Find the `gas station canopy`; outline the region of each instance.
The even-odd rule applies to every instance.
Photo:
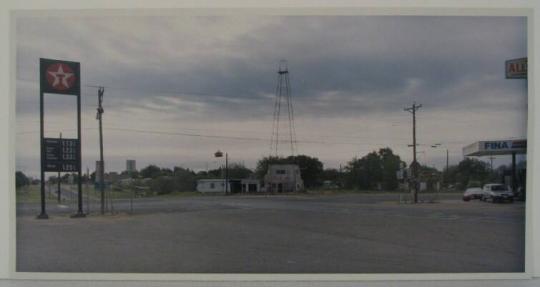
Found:
[[[521,154],[526,153],[527,149],[527,139],[518,139],[516,140],[507,140],[485,141],[479,141],[464,147],[463,150],[463,156],[479,156],[500,155]]]

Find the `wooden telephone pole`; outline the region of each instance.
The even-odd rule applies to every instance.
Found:
[[[99,87],[98,92],[98,105],[96,118],[98,119],[99,123],[99,135],[100,155],[99,168],[100,166],[99,173],[99,186],[101,194],[101,214],[103,215],[105,212],[105,200],[104,177],[104,167],[103,144],[102,120],[102,114],[105,112],[102,106],[104,90],[104,87]]]
[[[412,145],[413,149],[413,161],[411,165],[412,169],[412,179],[413,185],[414,185],[412,190],[413,196],[413,202],[416,203],[418,202],[418,188],[419,190],[418,181],[418,172],[417,167],[418,165],[416,157],[417,153],[416,149],[417,145],[416,140],[416,112],[420,107],[421,109],[422,105],[417,105],[415,101],[412,106],[408,107],[405,108],[404,111],[408,111],[412,114],[413,122],[413,141]]]

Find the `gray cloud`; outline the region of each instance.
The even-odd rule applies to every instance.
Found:
[[[260,133],[270,133],[277,65],[280,59],[288,59],[296,116],[299,136],[312,137],[315,120],[323,119],[336,125],[345,121],[371,123],[376,119],[390,129],[369,134],[369,141],[380,142],[389,138],[388,130],[400,127],[398,147],[408,141],[409,133],[400,131],[409,124],[402,108],[414,101],[421,102],[434,121],[443,126],[451,126],[447,117],[467,115],[470,122],[483,122],[486,117],[495,125],[495,114],[517,115],[500,134],[510,136],[525,135],[526,85],[520,80],[504,80],[504,63],[506,59],[526,56],[526,19],[522,17],[380,16],[182,16],[175,17],[131,16],[69,16],[20,17],[16,23],[17,59],[17,117],[22,129],[36,126],[29,124],[36,114],[38,57],[46,57],[80,61],[84,85],[106,85],[106,117],[115,119],[114,126],[166,127],[173,130],[191,126],[204,129],[219,123],[229,123],[225,130],[240,130],[249,128]],[[83,112],[89,126],[95,125],[95,88],[83,87]],[[326,126],[319,133],[347,137],[351,130]],[[60,117],[69,109],[64,103],[49,108]],[[488,122],[479,127],[469,126],[472,135],[484,130]],[[120,144],[110,141],[111,149]],[[337,161],[322,152],[329,161]]]

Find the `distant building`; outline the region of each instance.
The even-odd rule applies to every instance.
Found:
[[[299,166],[295,164],[276,164],[272,165],[269,165],[267,173],[264,178],[265,186],[265,190],[268,192],[293,192],[300,191],[304,189],[303,181],[301,177]]]
[[[197,184],[196,189],[198,192],[205,193],[225,193],[226,190],[225,185],[226,179],[201,179],[197,180]],[[241,191],[241,181],[237,179],[229,179],[227,188],[228,192],[232,193],[236,193]]]
[[[126,159],[126,170],[128,173],[132,173],[137,171],[136,166],[136,160],[132,160],[128,159],[127,161]]]
[[[198,192],[207,193],[224,193],[225,191],[225,179],[199,179],[201,180],[197,180],[197,184],[196,189]]]

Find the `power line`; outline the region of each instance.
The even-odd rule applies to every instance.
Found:
[[[207,138],[236,140],[243,141],[268,141],[268,138],[260,137],[231,136],[186,132],[158,131],[160,130],[139,129],[119,127],[104,127],[103,130],[118,131],[129,132],[146,134],[157,135],[182,136],[195,137]],[[378,143],[354,142],[323,141],[316,140],[304,139],[306,140],[297,140],[297,142],[309,144],[328,144],[351,145],[378,146],[386,146],[390,144],[382,142]],[[15,133],[18,135],[21,135],[38,133],[40,131],[23,131]],[[84,128],[84,130],[96,130],[99,128]],[[280,142],[286,143],[290,142],[287,140],[280,140]],[[63,129],[63,131],[70,131],[76,129]]]
[[[194,137],[216,138],[236,140],[257,141],[267,141],[269,138],[257,137],[233,136],[229,136],[187,132],[182,132],[162,131],[151,129],[137,129],[118,127],[104,127],[104,130],[112,130],[128,132],[143,133],[155,135],[183,136]],[[330,144],[351,145],[378,146],[403,145],[406,143],[397,141],[393,139],[386,142],[351,142],[329,141],[321,140],[301,139],[296,142],[311,144]],[[481,140],[483,139],[470,139],[466,140],[444,141],[448,144],[452,144],[459,145]],[[362,137],[354,137],[327,135],[323,135],[323,137],[336,138],[349,138],[366,139]],[[16,135],[26,135],[39,133],[39,131],[21,131],[16,133]],[[187,128],[188,131],[217,131],[213,129],[191,129]],[[76,131],[76,129],[63,129],[59,130],[51,130],[50,133],[64,131]],[[98,128],[87,127],[82,130],[98,130]],[[421,144],[417,143],[417,146],[430,146],[427,144]],[[224,131],[235,132],[235,130],[219,130]],[[287,143],[289,142],[285,140],[281,142]],[[251,133],[248,131],[240,131],[242,132]],[[519,137],[511,137],[514,138],[521,138]]]
[[[126,128],[112,127],[108,127],[107,130],[111,130],[120,131],[150,134],[166,135],[177,136],[202,137],[203,138],[226,139],[245,141],[268,141],[268,138],[256,137],[227,136],[219,135],[212,135],[195,133],[181,132],[158,131],[154,130],[149,130]],[[387,145],[382,143],[369,143],[347,142],[320,141],[312,140],[298,140],[298,142],[312,144],[329,144],[352,145],[363,145],[374,146]],[[286,143],[290,142],[287,140],[280,140],[280,142]]]
[[[197,137],[223,139],[253,141],[268,141],[268,138],[260,137],[231,136],[210,134],[187,132],[167,131],[151,129],[138,129],[119,127],[104,127],[103,130],[109,130],[129,132],[158,135],[180,136]],[[375,146],[404,145],[394,140],[387,142],[348,142],[317,140],[305,139],[301,139],[297,142],[309,144],[329,144],[352,145]],[[15,134],[20,135],[35,134],[40,132],[38,131],[22,131]],[[446,143],[460,144],[473,142],[476,140],[464,140],[462,141],[456,141],[448,142]],[[60,130],[53,130],[49,132],[74,131],[77,129],[64,129]],[[83,130],[96,130],[99,128],[93,128],[89,127],[87,128],[83,128]],[[429,146],[426,144],[421,144],[417,143],[417,146]],[[205,129],[185,129],[195,131]],[[334,138],[340,136],[327,136]],[[285,144],[289,141],[283,140]]]

